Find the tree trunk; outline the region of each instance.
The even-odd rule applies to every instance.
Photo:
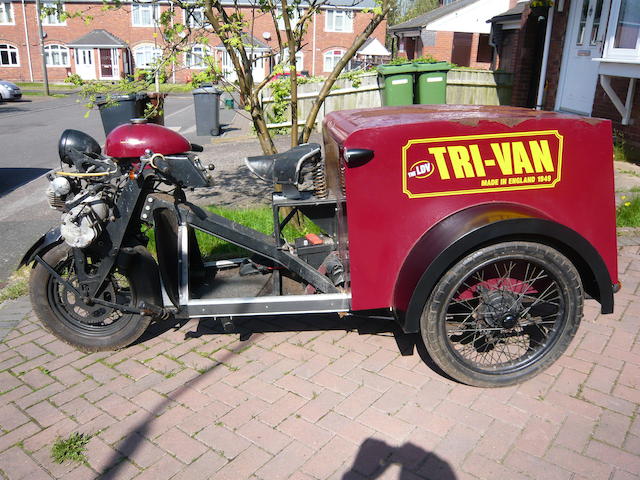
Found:
[[[287,6],[287,0],[281,0],[282,14],[286,33],[289,58],[289,72],[291,89],[290,100],[291,122],[291,147],[298,145],[298,107],[297,84],[296,48],[296,39],[292,28]]]
[[[361,32],[355,40],[353,45],[346,52],[336,65],[334,69],[324,83],[316,99],[313,103],[311,110],[308,115],[303,129],[300,135],[300,143],[307,143],[313,130],[317,116],[321,107],[338,77],[347,64],[366,40],[385,17],[390,9],[389,1],[384,1],[382,11],[374,16],[363,32]]]

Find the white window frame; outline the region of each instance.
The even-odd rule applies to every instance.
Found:
[[[157,26],[160,13],[159,5],[155,3],[140,3],[134,2],[132,4],[131,15],[132,27],[142,27],[147,28]],[[150,8],[151,19],[150,23],[140,23],[141,17],[141,10],[149,10]],[[138,21],[136,21],[136,11],[138,14]]]
[[[327,9],[325,12],[325,32],[349,33],[353,32],[353,25],[354,13],[352,10],[340,9]],[[343,27],[339,29],[336,26],[336,17],[339,17],[343,19]]]
[[[67,26],[66,20],[60,20],[59,15],[46,15],[42,20],[42,26]],[[42,7],[51,8],[58,8],[59,6],[58,13],[65,13],[65,4],[60,0],[58,1],[44,1],[41,3]]]
[[[49,67],[70,67],[70,53],[69,48],[63,45],[59,44],[49,44],[44,47],[45,52],[46,66]],[[62,63],[58,64],[53,63],[54,55],[53,57],[52,51],[57,51],[61,59],[62,57],[62,52],[66,53],[66,63]]]
[[[185,66],[190,69],[197,70],[205,69],[207,65],[204,59],[207,56],[212,56],[213,52],[211,48],[207,45],[201,44],[196,44],[191,47],[190,52],[185,52]],[[193,60],[195,56],[199,56],[202,60],[201,63],[194,64]],[[196,52],[197,49],[200,52]]]
[[[613,2],[611,9],[607,31],[607,38],[603,57],[608,60],[619,60],[634,63],[640,63],[640,33],[636,41],[636,45],[634,49],[624,48],[614,48],[616,31],[620,12],[621,2]]]
[[[290,18],[291,27],[293,31],[299,22],[302,15],[302,10],[294,7],[293,14]],[[281,8],[278,8],[276,14],[278,28],[281,32],[285,30],[285,26]]]
[[[136,45],[132,50],[134,63],[134,68],[139,69],[147,69],[153,66],[155,61],[158,58],[162,56],[162,49],[153,44],[147,43]],[[140,64],[137,57],[141,52],[144,57],[146,62]]]
[[[296,65],[296,70],[298,73],[304,70],[304,54],[301,50],[295,53]],[[280,64],[282,56],[279,52],[275,57],[276,64]],[[289,71],[288,64],[284,66],[284,71],[287,72]],[[284,55],[288,60],[289,55],[288,51]]]
[[[20,65],[20,57],[18,48],[13,45],[9,44],[0,44],[0,51],[5,51],[9,52],[9,59],[11,58],[10,53],[11,52],[15,51],[16,57],[16,63],[14,64],[11,63],[5,64],[0,63],[0,67],[19,67]]]
[[[323,55],[323,72],[332,72],[335,67],[335,63],[341,59],[345,54],[347,50],[340,47],[336,47],[328,50]],[[328,68],[328,63],[329,55],[333,65]],[[337,56],[335,53],[338,51],[342,52],[340,56]]]
[[[200,6],[195,6],[193,7],[184,9],[184,24],[192,28],[204,28],[210,26],[204,14],[204,7]],[[195,12],[200,16],[201,20],[196,19]]]
[[[10,0],[0,0],[0,25],[15,25],[15,19],[13,6]]]

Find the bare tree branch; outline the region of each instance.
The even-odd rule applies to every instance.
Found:
[[[299,140],[301,144],[307,142],[311,134],[318,114],[322,105],[342,71],[355,54],[386,16],[391,8],[389,0],[383,0],[382,6],[382,10],[373,17],[367,26],[356,38],[353,44],[340,59],[329,76],[325,81],[317,97],[314,101],[311,110],[308,115],[302,132]]]

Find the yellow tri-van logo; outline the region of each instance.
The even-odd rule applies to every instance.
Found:
[[[519,132],[419,139],[410,139],[402,150],[403,174],[403,192],[410,198],[418,198],[465,194],[548,188],[553,188],[561,180],[563,137],[557,130]]]

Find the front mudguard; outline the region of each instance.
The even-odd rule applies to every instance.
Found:
[[[58,226],[53,228],[39,238],[29,249],[25,254],[19,263],[18,268],[21,268],[22,266],[29,265],[34,262],[36,255],[41,257],[54,247],[64,241],[60,231],[60,226]]]

